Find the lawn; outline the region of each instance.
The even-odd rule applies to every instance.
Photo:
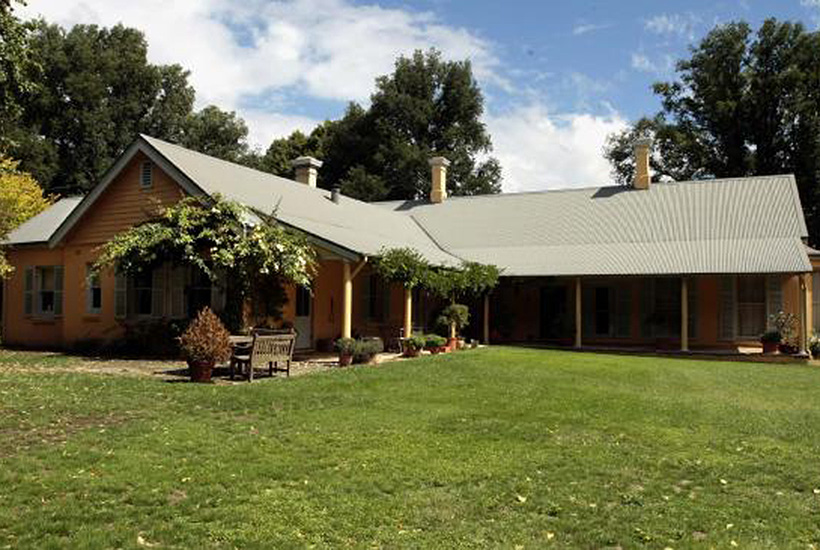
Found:
[[[236,385],[195,385],[135,377],[70,372],[71,357],[20,359],[0,351],[0,547],[76,548],[315,547],[587,547],[813,548],[820,543],[820,369],[804,366],[717,362],[504,348],[498,347],[371,367],[343,369],[295,378]]]

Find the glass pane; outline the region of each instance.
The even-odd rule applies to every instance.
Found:
[[[750,304],[738,303],[738,330],[739,336],[745,337],[756,338],[760,336],[765,330],[765,304]]]
[[[54,300],[55,296],[53,291],[40,291],[40,312],[45,313],[54,313]]]
[[[91,308],[97,310],[101,309],[102,296],[100,287],[96,287],[91,289]]]
[[[744,302],[751,303],[765,303],[765,277],[738,277],[738,301],[742,303]]]
[[[136,289],[137,315],[150,315],[152,312],[152,292],[150,288],[146,289]]]

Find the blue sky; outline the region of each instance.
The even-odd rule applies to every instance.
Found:
[[[485,121],[494,139],[495,153],[503,165],[505,191],[607,184],[610,170],[600,153],[605,137],[639,116],[656,112],[660,106],[650,84],[674,77],[674,63],[714,25],[743,18],[756,27],[767,17],[801,21],[814,30],[820,16],[820,0],[635,1],[505,1],[423,0],[408,1],[308,0],[74,0],[31,0],[23,13],[67,25],[78,23],[123,24],[143,29],[149,42],[149,58],[156,63],[179,63],[190,69],[199,107],[212,103],[238,112],[249,123],[251,144],[264,149],[272,139],[296,129],[308,130],[323,119],[338,117],[348,101],[367,102],[375,76],[389,72],[395,55],[434,46],[450,59],[470,58],[487,100]]]

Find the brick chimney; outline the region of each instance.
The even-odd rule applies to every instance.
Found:
[[[432,186],[431,184],[430,202],[436,204],[443,202],[447,197],[446,182],[447,168],[451,163],[445,157],[432,157],[429,161],[432,171],[431,176]]]
[[[315,158],[307,156],[301,156],[292,161],[291,164],[295,170],[295,180],[300,183],[308,185],[308,186],[316,189],[318,170],[324,163]]]
[[[651,147],[653,142],[650,137],[641,137],[636,140],[633,145],[635,164],[635,172],[633,186],[635,189],[648,190],[651,183],[651,179],[649,162],[651,151]]]

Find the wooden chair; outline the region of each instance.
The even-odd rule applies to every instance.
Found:
[[[275,372],[285,372],[289,377],[289,373],[295,346],[296,336],[293,332],[289,334],[281,334],[265,335],[255,334],[250,348],[237,350],[231,357],[230,366],[230,377],[233,381],[235,368],[245,369],[246,378],[250,383],[253,379],[254,368],[263,368],[267,365],[270,377]]]

